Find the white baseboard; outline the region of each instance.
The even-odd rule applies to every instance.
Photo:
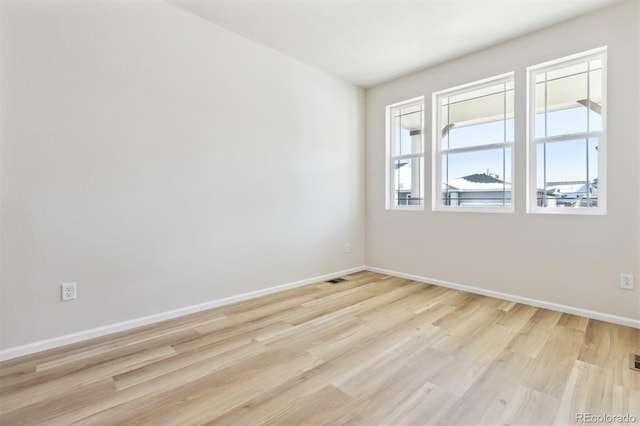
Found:
[[[362,266],[294,282],[271,287],[203,303],[143,317],[86,330],[19,346],[5,349],[0,351],[0,361],[6,360],[62,346],[71,344],[114,333],[198,312],[229,304],[254,298],[285,290],[335,278],[340,276],[365,270],[365,266]]]
[[[640,329],[640,320],[548,302],[451,282],[369,266],[363,266],[272,287],[182,308],[78,332],[19,346],[6,349],[0,351],[0,361],[6,360],[91,339],[182,316],[229,304],[238,302],[281,291],[314,283],[365,270],[412,280],[510,301],[613,323]]]
[[[589,318],[626,326],[640,329],[640,320],[631,318],[618,316],[560,304],[494,291],[430,278],[369,266],[365,266],[366,270],[416,281],[468,292],[519,303]]]

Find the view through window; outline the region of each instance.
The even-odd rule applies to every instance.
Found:
[[[529,68],[530,91],[529,120],[530,167],[529,210],[533,212],[562,212],[577,213],[581,210],[591,210],[590,212],[604,212],[605,187],[604,182],[604,115],[605,49],[592,52]]]
[[[387,147],[388,151],[387,182],[388,191],[387,198],[387,208],[415,208],[422,209],[424,205],[424,142],[423,138],[424,116],[424,98],[416,98],[411,100],[387,107]]]
[[[435,172],[434,187],[434,208],[443,210],[470,209],[510,211],[512,203],[512,161],[514,138],[514,86],[513,73],[447,90],[434,94],[435,127],[434,132],[434,168]]]

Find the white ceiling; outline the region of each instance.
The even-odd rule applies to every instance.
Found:
[[[167,0],[175,5],[218,25],[362,87],[369,87],[394,78],[553,24],[618,1],[614,0]]]

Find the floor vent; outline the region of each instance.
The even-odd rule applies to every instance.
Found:
[[[336,284],[347,280],[343,279],[344,278],[336,278],[334,279],[333,279],[326,281],[327,283]]]
[[[640,355],[631,353],[629,359],[629,367],[634,370],[639,371],[640,371]]]

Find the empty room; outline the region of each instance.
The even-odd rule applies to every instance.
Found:
[[[0,0],[0,424],[285,425],[499,425],[640,424],[640,0]]]

